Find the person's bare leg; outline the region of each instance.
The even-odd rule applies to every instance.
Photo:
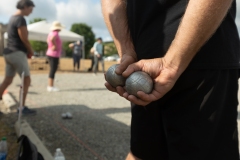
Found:
[[[126,160],[142,160],[136,157],[130,152],[129,153],[126,158]]]
[[[50,78],[48,80],[48,86],[53,87],[54,81],[54,79]]]
[[[2,96],[7,87],[12,83],[13,77],[5,77],[1,85],[0,86],[0,98],[2,98]]]
[[[24,87],[23,100],[23,106],[25,106],[25,102],[27,95],[28,91],[31,81],[31,80],[30,76],[26,76],[24,79]]]

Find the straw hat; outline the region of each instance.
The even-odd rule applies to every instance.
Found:
[[[49,29],[54,30],[60,30],[64,28],[64,26],[58,21],[54,21],[52,24],[51,28]]]

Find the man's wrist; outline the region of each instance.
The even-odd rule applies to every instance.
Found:
[[[163,59],[164,65],[166,68],[170,68],[176,71],[176,74],[179,76],[184,72],[190,62],[190,60],[188,61],[187,59],[183,59],[185,58],[178,55],[171,54],[167,54],[161,59]]]
[[[186,47],[187,46],[183,44],[185,43],[178,43],[180,42],[176,41],[177,40],[173,41],[167,52],[163,58],[166,63],[167,66],[175,69],[181,74],[188,66],[194,56],[196,52],[196,51],[190,48]]]
[[[136,62],[137,60],[137,56],[136,52],[132,49],[128,49],[130,48],[122,50],[119,52],[120,59],[121,57],[122,59],[123,55],[127,55],[132,57]]]
[[[125,54],[130,56],[134,58],[136,62],[137,60],[137,56],[132,42],[127,40],[124,42],[120,42],[122,43],[118,42],[116,44],[116,40],[115,43],[119,56],[120,56],[121,59],[124,54]]]

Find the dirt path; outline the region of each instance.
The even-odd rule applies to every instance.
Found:
[[[48,73],[49,67],[47,63],[46,65],[46,58],[37,58],[35,59],[29,60],[29,65],[31,70],[31,74],[39,74]],[[73,72],[73,65],[72,58],[61,58],[60,61],[58,72],[60,73]],[[91,65],[91,60],[87,59],[82,59],[81,62],[80,68],[80,72],[87,72],[88,69]],[[3,75],[5,70],[5,64],[4,59],[1,55],[0,58],[0,75]],[[118,63],[115,61],[106,61],[105,64],[105,70],[106,70],[112,65]],[[101,65],[99,65],[99,71],[102,71]]]
[[[0,115],[0,138],[3,137],[7,137],[8,149],[8,155],[7,160],[15,160],[17,155],[18,150],[17,137],[14,126],[16,119],[16,115],[14,114],[11,114],[7,115]],[[31,75],[48,74],[49,70],[48,64],[45,63],[45,59],[32,59],[34,60],[29,60],[29,64],[31,71]],[[61,58],[59,67],[58,74],[65,74],[72,73],[72,59],[70,58]],[[82,73],[87,73],[87,69],[89,68],[91,64],[91,60],[81,60],[81,64],[80,71]],[[5,72],[5,64],[4,59],[1,55],[0,58],[0,75],[1,81],[4,76]],[[105,62],[105,70],[107,70],[109,66],[110,66],[116,63],[117,62]],[[100,71],[102,70],[101,66],[99,66]],[[19,78],[15,78],[16,80]]]

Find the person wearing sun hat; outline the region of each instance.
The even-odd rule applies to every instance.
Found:
[[[62,43],[61,39],[59,35],[59,32],[64,28],[60,22],[59,21],[55,21],[51,24],[53,25],[50,27],[51,32],[49,34],[47,39],[48,49],[46,53],[46,54],[48,57],[50,68],[49,76],[48,81],[47,91],[51,92],[55,92],[60,90],[54,86],[54,82],[55,74],[57,70],[59,62],[59,59],[61,55],[62,49]]]

